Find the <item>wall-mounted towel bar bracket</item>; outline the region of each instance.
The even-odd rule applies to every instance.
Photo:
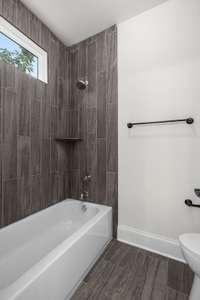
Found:
[[[185,201],[185,205],[190,206],[188,207],[193,207],[200,208],[200,205],[192,204],[194,203],[190,200],[188,199],[186,200]]]
[[[133,127],[134,126],[140,125],[157,124],[171,123],[184,122],[189,125],[193,124],[194,123],[194,119],[190,117],[191,118],[181,119],[177,119],[169,120],[159,121],[143,122],[128,123],[127,126],[129,129]]]

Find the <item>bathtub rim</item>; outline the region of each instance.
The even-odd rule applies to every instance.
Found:
[[[29,269],[25,272],[16,280],[9,285],[4,288],[0,290],[0,300],[7,300],[9,296],[16,297],[22,292],[44,272],[48,269],[49,265],[55,262],[71,247],[76,243],[76,241],[89,231],[93,225],[97,224],[106,214],[112,213],[112,207],[94,203],[89,202],[85,202],[78,200],[69,198],[64,200],[41,211],[10,225],[8,226],[13,226],[19,222],[25,222],[27,218],[32,218],[37,215],[43,213],[50,208],[52,208],[56,205],[62,204],[65,202],[71,203],[69,202],[81,203],[98,208],[100,208],[98,213],[68,237],[60,243]],[[112,239],[112,235],[111,237],[110,241]],[[11,300],[14,298],[10,298]]]
[[[67,198],[57,203],[51,205],[39,211],[32,213],[32,214],[21,219],[8,225],[3,226],[5,227],[0,228],[0,235],[5,231],[11,229],[9,228],[13,227],[11,228],[16,227],[19,222],[22,224],[26,222],[28,218],[30,221],[35,218],[36,214],[38,216],[44,214],[46,210],[52,209],[56,206],[60,206],[62,204],[66,202],[70,203],[70,202],[74,203],[72,202],[80,203],[88,205],[88,204],[91,206],[96,207],[100,206],[102,208],[100,209],[112,208],[111,206],[107,206],[107,205],[90,202],[84,201],[79,200],[71,198]]]

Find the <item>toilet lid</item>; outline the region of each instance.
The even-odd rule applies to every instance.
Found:
[[[179,239],[181,243],[183,246],[184,247],[193,252],[197,254],[198,255],[200,255],[200,234],[197,234],[193,233],[191,234],[184,234],[179,237]]]

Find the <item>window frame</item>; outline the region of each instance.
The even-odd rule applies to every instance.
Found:
[[[0,17],[0,31],[10,39],[17,43],[20,47],[21,46],[26,49],[38,58],[38,79],[46,83],[48,83],[48,55],[46,51],[44,50],[29,38],[18,29],[1,16]]]

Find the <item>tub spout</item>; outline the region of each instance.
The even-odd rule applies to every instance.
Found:
[[[87,191],[83,191],[85,192],[81,193],[80,200],[88,200],[89,198],[89,192]]]

